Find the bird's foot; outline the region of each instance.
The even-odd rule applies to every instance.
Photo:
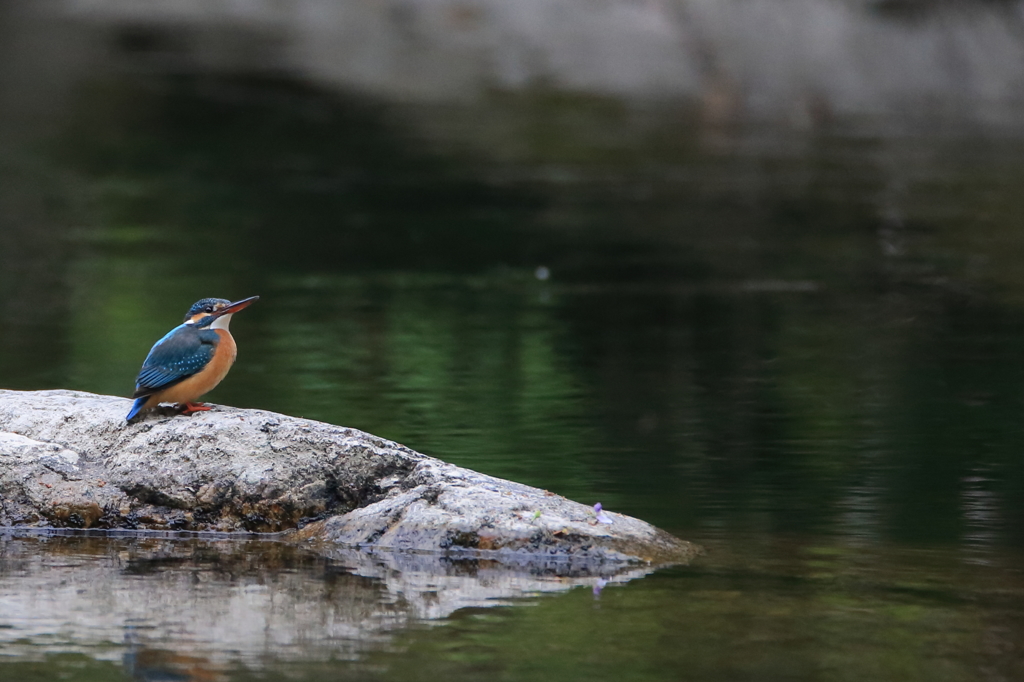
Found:
[[[184,402],[184,408],[181,413],[183,415],[190,415],[196,412],[208,411],[213,410],[211,406],[202,403]]]

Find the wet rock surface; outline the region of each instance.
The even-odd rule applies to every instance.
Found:
[[[127,399],[68,391],[0,391],[0,525],[69,528],[284,533],[288,540],[312,544],[327,553],[341,546],[437,553],[456,557],[494,559],[507,563],[560,564],[566,571],[597,563],[671,563],[688,561],[700,549],[636,519],[611,512],[600,523],[592,508],[549,492],[460,468],[357,430],[261,411],[225,407],[183,418],[168,409],[126,425]]]

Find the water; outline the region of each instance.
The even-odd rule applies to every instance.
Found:
[[[7,126],[0,186],[0,386],[19,389],[66,388],[125,395],[148,348],[201,296],[262,297],[233,322],[240,359],[211,402],[269,409],[364,429],[450,461],[642,518],[709,549],[697,562],[599,588],[538,578],[470,601],[443,601],[488,583],[487,567],[455,568],[443,578],[352,555],[324,557],[272,542],[15,536],[0,539],[0,679],[368,680],[1013,679],[1022,674],[1024,479],[1024,336],[1020,141],[973,130],[929,130],[912,137],[866,123],[801,134],[771,128],[703,128],[683,108],[636,108],[544,92],[437,108],[389,106],[278,80],[142,74],[85,79],[56,114]],[[534,126],[510,130],[492,109]]]
[[[1018,551],[980,562],[953,548],[912,548],[891,544],[856,548],[814,543],[806,536],[738,534],[710,543],[711,555],[691,567],[664,570],[627,584],[575,590],[534,579],[508,607],[473,605],[448,613],[436,585],[419,585],[363,556],[325,559],[286,545],[263,542],[80,538],[6,538],[2,541],[0,675],[9,680],[266,680],[473,680],[485,675],[508,680],[820,679],[1016,679],[1020,674],[1019,639],[1024,591]]]

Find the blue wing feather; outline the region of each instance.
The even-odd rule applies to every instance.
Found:
[[[149,396],[143,396],[136,399],[130,411],[126,417],[126,421],[131,421],[142,409],[145,404],[149,398]]]
[[[154,394],[158,391],[178,383],[199,372],[212,360],[219,338],[214,330],[200,329],[184,324],[175,328],[155,344],[144,362],[136,381],[136,390],[133,397],[137,398]]]

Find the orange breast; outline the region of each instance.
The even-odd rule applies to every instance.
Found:
[[[160,403],[178,403],[193,402],[219,384],[229,371],[236,358],[237,352],[237,347],[231,335],[227,330],[218,329],[214,330],[220,338],[212,359],[200,372],[177,384],[153,395],[147,402],[146,407],[152,407]]]

